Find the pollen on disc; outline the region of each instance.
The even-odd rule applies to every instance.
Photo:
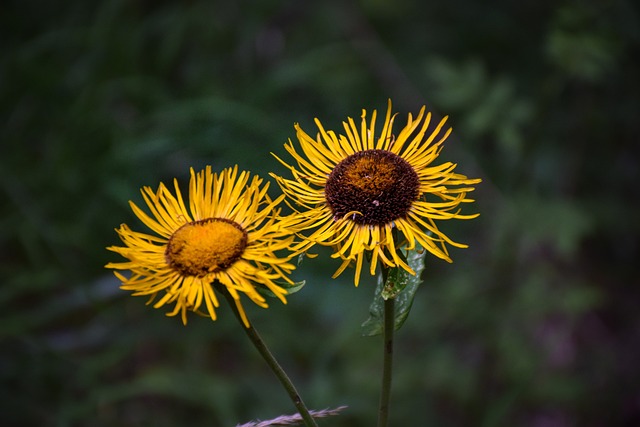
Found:
[[[223,270],[227,268],[241,256],[247,244],[247,234],[241,226],[230,220],[222,218],[212,218],[205,220],[193,222],[184,225],[172,235],[167,245],[165,256],[169,265],[176,270],[185,275],[201,277],[209,273]]]
[[[351,220],[359,224],[380,226],[405,216],[419,195],[419,178],[412,166],[400,156],[385,150],[366,150],[354,154],[341,161],[332,171],[327,180],[325,188],[325,195],[327,203],[336,219],[342,218],[348,215]]]

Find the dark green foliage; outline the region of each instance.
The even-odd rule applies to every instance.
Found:
[[[118,288],[118,281],[102,266],[118,256],[103,249],[119,242],[113,229],[125,222],[142,231],[126,202],[143,203],[138,188],[177,178],[185,187],[190,169],[211,164],[216,171],[235,164],[267,178],[268,172],[287,173],[269,152],[284,156],[283,142],[294,137],[293,122],[315,135],[314,116],[328,128],[338,130],[346,116],[359,118],[362,108],[384,110],[390,96],[401,121],[425,103],[437,119],[447,114],[454,131],[444,148],[442,161],[457,161],[460,173],[483,178],[466,213],[481,212],[480,218],[441,225],[452,239],[470,244],[470,249],[451,249],[452,265],[429,256],[409,316],[397,334],[390,424],[397,426],[628,426],[640,424],[640,323],[638,269],[640,254],[640,181],[637,148],[640,131],[640,21],[638,5],[630,0],[447,2],[402,1],[255,2],[110,0],[50,2],[9,0],[0,12],[0,377],[1,424],[9,426],[224,426],[293,412],[292,404],[246,339],[228,307],[222,306],[216,323],[193,315],[187,327]],[[320,425],[359,427],[374,425],[382,354],[380,338],[360,337],[360,325],[375,291],[375,279],[365,273],[358,289],[353,286],[351,269],[335,280],[329,277],[339,264],[322,248],[319,257],[303,263],[292,279],[307,284],[284,305],[275,299],[267,311],[246,303],[247,313],[296,384],[311,409],[349,405],[341,416]]]

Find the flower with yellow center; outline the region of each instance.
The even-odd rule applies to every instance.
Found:
[[[301,151],[297,151],[290,139],[285,148],[298,165],[291,165],[274,155],[293,174],[293,179],[286,179],[275,174],[271,174],[294,205],[301,230],[308,230],[305,249],[316,243],[336,247],[333,257],[342,259],[342,264],[333,277],[338,277],[350,264],[355,263],[355,284],[357,287],[365,254],[370,254],[370,273],[374,275],[379,261],[387,267],[399,266],[410,273],[416,274],[403,259],[398,249],[415,250],[417,243],[436,256],[451,262],[446,244],[463,248],[468,246],[453,241],[440,230],[435,222],[440,220],[476,218],[478,214],[466,215],[460,214],[460,204],[474,201],[466,196],[480,180],[453,173],[456,165],[450,162],[433,165],[452,129],[443,130],[447,117],[441,120],[432,132],[427,133],[432,116],[422,108],[415,119],[409,114],[406,126],[397,134],[393,133],[394,116],[389,101],[387,113],[380,134],[376,133],[375,125],[377,112],[374,110],[369,124],[363,109],[361,127],[357,127],[353,119],[343,123],[345,133],[338,135],[334,132],[325,130],[319,120],[314,120],[320,131],[315,139],[304,132],[298,124],[294,125]]]
[[[225,169],[220,175],[211,173],[211,166],[205,169],[196,174],[191,168],[188,209],[184,202],[176,179],[174,180],[175,196],[162,183],[155,192],[149,187],[142,188],[142,195],[152,215],[149,215],[132,202],[130,204],[135,214],[155,235],[133,231],[124,223],[117,231],[125,246],[113,246],[108,249],[121,255],[129,261],[106,264],[107,268],[130,271],[128,277],[116,270],[116,275],[122,283],[121,289],[133,291],[133,295],[147,295],[156,309],[168,304],[175,304],[169,316],[181,314],[183,323],[187,324],[187,310],[216,319],[215,309],[219,304],[213,285],[223,286],[233,298],[245,325],[250,326],[239,298],[243,293],[260,307],[267,307],[266,300],[257,289],[267,289],[285,303],[287,290],[277,282],[293,284],[287,275],[295,268],[290,262],[293,237],[287,229],[288,225],[279,215],[278,205],[285,195],[273,200],[267,195],[268,184],[262,185],[263,180],[255,175],[251,180],[248,172],[239,173],[237,167]]]

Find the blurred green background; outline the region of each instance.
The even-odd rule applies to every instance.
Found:
[[[113,229],[124,221],[141,229],[126,203],[142,201],[138,188],[177,178],[186,184],[189,166],[219,169],[236,164],[264,176],[270,171],[286,172],[268,153],[284,154],[283,143],[294,136],[294,121],[315,135],[314,116],[336,131],[347,116],[359,117],[362,108],[384,110],[389,97],[402,119],[425,103],[437,118],[447,114],[455,130],[440,160],[458,162],[459,172],[484,178],[466,212],[481,212],[479,219],[442,225],[454,240],[470,243],[469,250],[453,249],[451,266],[430,256],[410,318],[397,335],[391,419],[393,426],[640,426],[640,290],[638,283],[640,196],[637,148],[640,131],[640,18],[638,4],[629,0],[445,2],[412,0],[314,1],[12,1],[0,5],[0,151],[0,401],[2,426],[225,426],[295,412],[285,393],[245,337],[228,308],[222,306],[216,323],[192,316],[188,326],[118,289],[119,283],[102,265],[119,259],[104,248],[119,242]],[[250,317],[294,380],[310,409],[349,405],[340,417],[322,421],[320,425],[359,427],[375,425],[382,340],[360,337],[360,325],[367,317],[375,281],[370,278],[354,289],[351,271],[334,281],[329,276],[339,264],[322,252],[318,259],[306,262],[295,275],[309,284],[284,306],[275,300],[267,311],[245,303]]]

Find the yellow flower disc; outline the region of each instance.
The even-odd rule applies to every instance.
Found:
[[[233,264],[243,253],[247,245],[247,233],[242,227],[233,221],[222,218],[212,218],[188,223],[179,228],[171,237],[166,248],[165,255],[167,262],[173,269],[186,276],[202,277],[210,273],[224,270]]]

